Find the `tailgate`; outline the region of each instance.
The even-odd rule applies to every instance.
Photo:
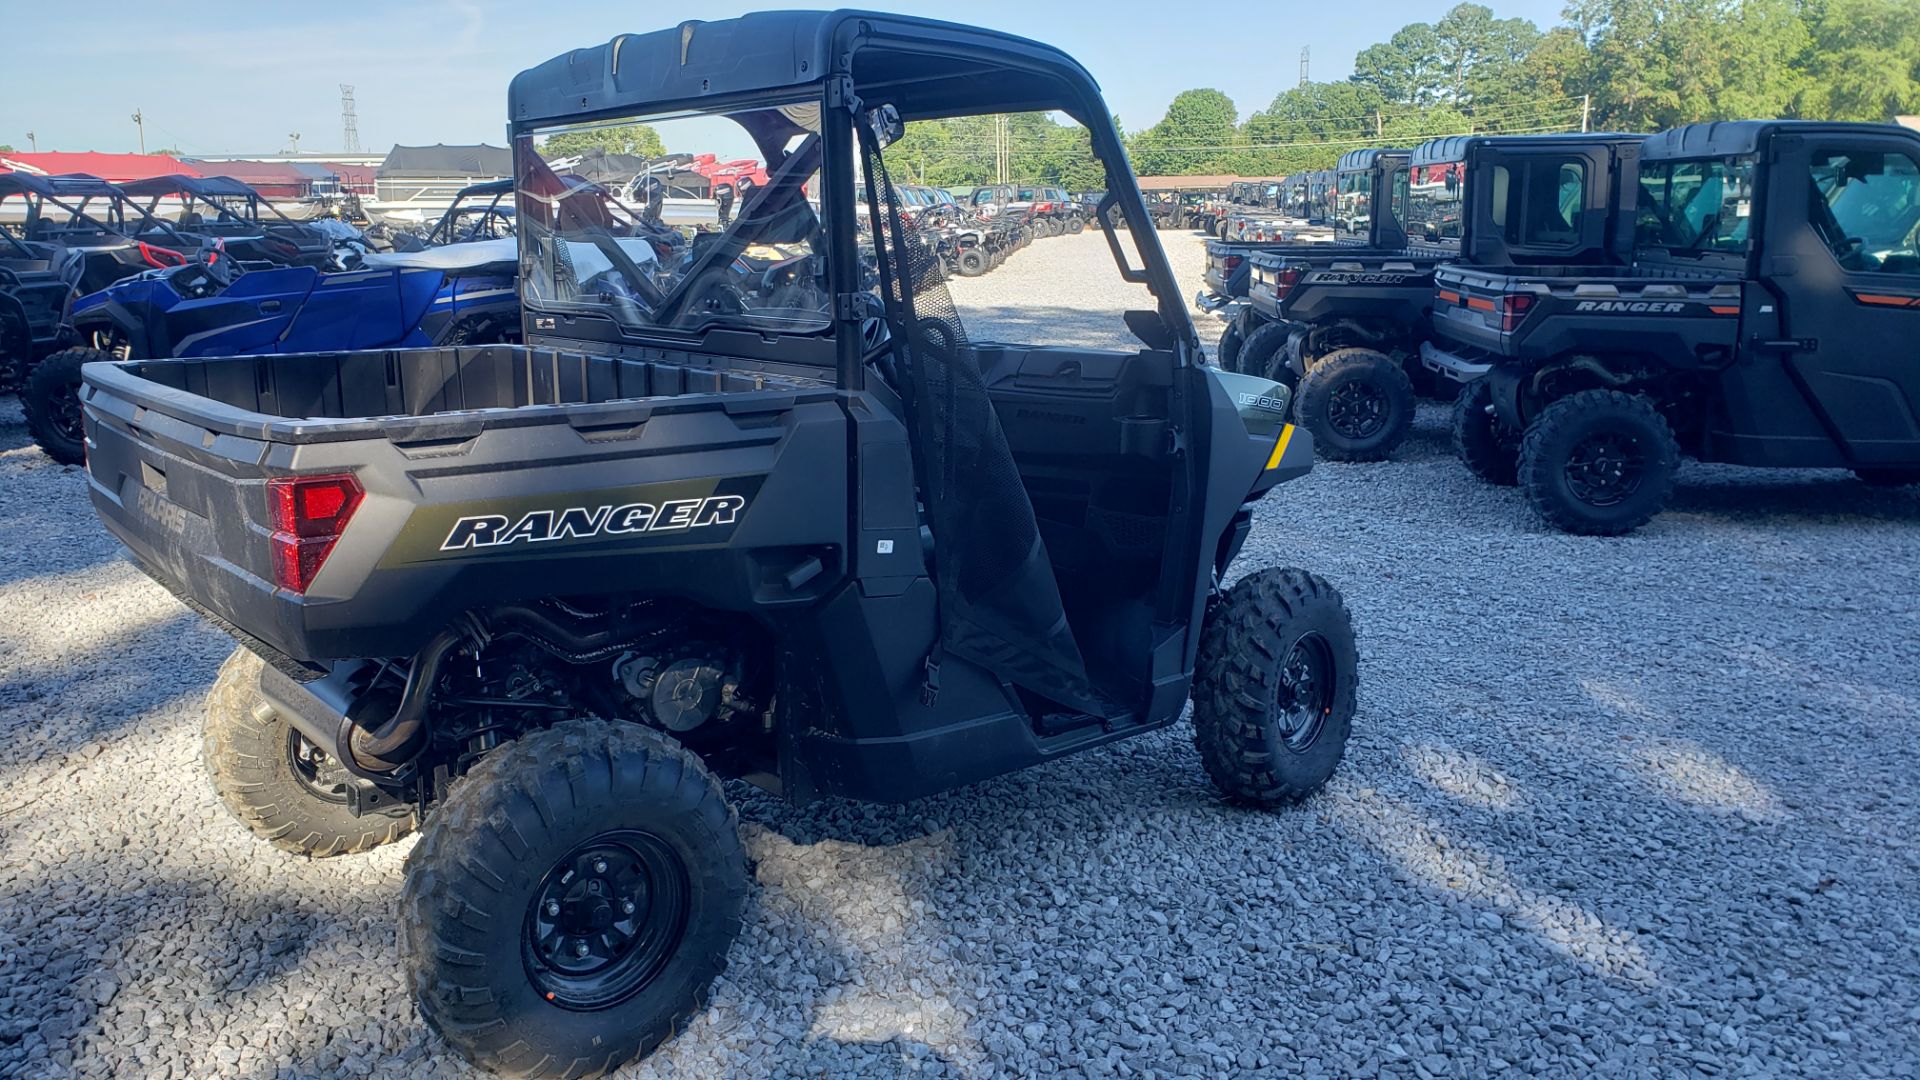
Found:
[[[1508,301],[1509,296],[1544,294],[1548,290],[1545,282],[1530,282],[1521,277],[1456,264],[1441,267],[1436,271],[1431,325],[1444,337],[1499,355],[1511,355],[1512,333],[1524,311],[1514,309],[1530,301]]]
[[[95,511],[147,574],[200,610],[283,652],[298,630],[298,603],[276,602],[266,484],[275,471],[266,464],[274,447],[267,439],[214,430],[152,407],[160,398],[184,393],[154,384],[138,393],[127,392],[127,377],[110,364],[88,364],[84,391],[89,489]]]

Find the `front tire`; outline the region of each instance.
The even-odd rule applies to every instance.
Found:
[[[1330,460],[1359,462],[1384,460],[1404,440],[1412,425],[1416,402],[1413,387],[1401,364],[1388,355],[1366,348],[1342,348],[1315,360],[1300,382],[1295,405],[1297,421],[1313,435],[1318,453]]]
[[[733,814],[716,779],[693,754],[656,731],[635,725],[582,720],[562,723],[492,751],[463,779],[430,821],[409,860],[402,904],[402,947],[421,1014],[464,1057],[509,1077],[597,1077],[649,1052],[686,1025],[703,1006],[736,935],[748,884],[745,858]]]
[[[957,270],[960,275],[968,278],[984,275],[992,268],[991,257],[976,247],[962,251],[956,259]]]
[[[1207,615],[1194,677],[1193,716],[1195,744],[1210,779],[1229,800],[1258,807],[1297,803],[1321,789],[1343,757],[1357,698],[1357,650],[1350,616],[1337,589],[1317,576],[1299,569],[1264,569],[1245,576],[1217,600]]]
[[[207,698],[203,737],[203,760],[216,793],[232,815],[262,839],[286,851],[319,858],[367,851],[407,836],[417,823],[411,807],[391,814],[372,813],[357,817],[349,813],[342,770],[280,717],[263,708],[258,688],[264,661],[244,647],[236,649],[224,663]]]
[[[114,355],[98,349],[75,347],[57,351],[47,356],[27,374],[21,393],[21,401],[30,436],[51,459],[66,465],[82,464],[85,459],[84,423],[81,403],[82,367],[85,363],[114,361]]]
[[[1284,347],[1290,330],[1288,324],[1277,322],[1262,322],[1248,333],[1238,353],[1236,370],[1242,373],[1264,377],[1287,384],[1291,390],[1296,381],[1285,361]],[[1247,326],[1256,326],[1250,315]]]
[[[1574,393],[1545,407],[1527,428],[1520,448],[1518,479],[1536,513],[1556,529],[1582,535],[1621,535],[1643,526],[1664,506],[1673,488],[1680,456],[1670,425],[1647,398],[1619,391],[1594,389]]]
[[[1456,399],[1453,415],[1453,443],[1459,457],[1473,475],[1490,485],[1511,487],[1518,483],[1518,457],[1521,435],[1499,419],[1494,410],[1490,385],[1483,378],[1465,385]]]

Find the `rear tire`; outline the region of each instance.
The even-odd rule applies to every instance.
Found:
[[[1238,373],[1237,361],[1245,342],[1245,329],[1246,315],[1243,309],[1231,319],[1222,333],[1217,350],[1218,366],[1221,370]]]
[[[658,732],[637,725],[578,720],[528,735],[489,753],[454,787],[409,857],[401,908],[401,943],[412,990],[423,1016],[460,1054],[483,1068],[516,1077],[596,1077],[640,1057],[679,1031],[702,1009],[736,936],[748,885],[744,851],[720,783],[693,754]]]
[[[1340,762],[1350,731],[1357,696],[1358,658],[1351,618],[1337,589],[1304,570],[1268,568],[1247,575],[1224,593],[1207,613],[1194,679],[1193,717],[1195,745],[1211,781],[1231,802],[1272,807],[1301,801],[1322,788]]]
[[[263,660],[244,647],[236,649],[224,663],[207,698],[203,737],[203,760],[216,793],[232,815],[262,839],[286,851],[318,858],[363,852],[399,839],[411,833],[417,820],[412,809],[353,817],[337,782],[343,779],[333,764],[277,715],[257,709],[263,703],[258,689]]]
[[[988,272],[992,267],[991,257],[979,249],[975,248],[963,251],[956,257],[956,271],[963,277],[978,277]]]
[[[1518,461],[1521,433],[1510,428],[1498,418],[1494,411],[1490,385],[1483,379],[1465,385],[1456,399],[1453,414],[1453,441],[1456,452],[1471,473],[1488,484],[1511,487],[1518,483]]]
[[[1401,364],[1388,355],[1367,348],[1340,348],[1315,361],[1300,381],[1295,406],[1297,421],[1313,435],[1319,455],[1330,460],[1357,462],[1384,460],[1404,440],[1411,427],[1416,401],[1413,388]]]
[[[1645,524],[1664,506],[1673,488],[1679,461],[1678,443],[1665,419],[1646,398],[1620,391],[1594,389],[1574,393],[1547,405],[1526,429],[1520,452],[1518,478],[1530,504],[1545,522],[1568,533],[1608,536],[1625,534]]]
[[[1856,477],[1866,484],[1877,487],[1895,488],[1920,484],[1920,469],[1910,468],[1884,468],[1860,468],[1854,470]]]
[[[93,362],[109,362],[116,359],[112,354],[93,348],[75,347],[54,352],[43,359],[28,373],[21,391],[21,401],[30,436],[50,458],[62,464],[75,465],[85,461],[84,422],[80,396],[82,387],[81,365]]]

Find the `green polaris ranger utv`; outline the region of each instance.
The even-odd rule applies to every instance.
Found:
[[[1198,762],[1230,800],[1269,807],[1308,797],[1340,761],[1356,703],[1356,643],[1340,593],[1310,572],[1264,567],[1227,582],[1261,497],[1311,468],[1312,438],[1287,424],[1284,386],[1208,368],[1098,87],[1061,51],[1003,34],[890,14],[777,12],[616,37],[522,72],[509,91],[525,344],[89,364],[84,411],[93,505],[144,570],[239,639],[208,700],[207,767],[237,817],[278,846],[315,856],[361,851],[420,829],[403,890],[401,956],[422,1016],[473,1062],[519,1076],[595,1076],[652,1050],[700,1010],[738,930],[750,877],[722,780],[743,779],[793,799],[909,800],[1172,725],[1191,709]],[[1085,124],[1109,185],[1093,215],[1120,273],[1150,305],[1124,314],[1137,345],[1120,350],[971,341],[896,203],[888,147],[914,119],[1050,110]],[[753,147],[767,174],[725,227],[687,236],[554,173],[539,140],[556,132],[638,122]]]

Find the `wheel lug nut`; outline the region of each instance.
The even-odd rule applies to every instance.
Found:
[[[603,874],[608,870],[608,865],[605,859],[596,858],[592,864],[593,871],[597,874]]]
[[[636,905],[632,899],[622,900],[621,906],[624,913],[629,915],[635,913]]]
[[[545,904],[544,909],[547,916],[552,917],[556,917],[560,911],[560,906],[556,900],[549,899]]]
[[[589,951],[589,946],[585,941],[576,942],[574,952],[577,957],[584,957],[588,955]]]

